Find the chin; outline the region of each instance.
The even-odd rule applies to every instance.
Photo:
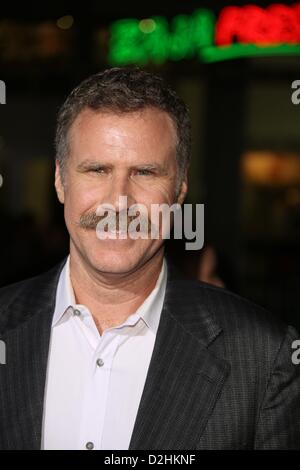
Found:
[[[149,247],[142,247],[139,242],[131,240],[107,240],[103,241],[99,241],[98,245],[86,250],[91,265],[99,272],[114,273],[126,273],[135,269],[146,256]]]

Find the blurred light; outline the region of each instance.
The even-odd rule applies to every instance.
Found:
[[[3,183],[3,178],[1,174],[0,175],[0,189],[2,187]]]
[[[139,22],[139,27],[142,32],[148,34],[148,33],[152,33],[156,28],[156,22],[151,18],[147,19],[144,19]]]
[[[244,154],[242,160],[242,173],[246,183],[269,186],[286,186],[300,183],[300,159],[298,154],[288,153],[282,153],[270,151],[249,151]]]
[[[201,8],[196,10],[190,15],[178,15],[169,21],[166,17],[160,16],[139,20],[134,18],[117,20],[110,25],[110,41],[109,60],[112,65],[124,65],[132,63],[144,64],[148,62],[161,63],[167,60],[179,60],[197,57],[204,62],[213,62],[245,57],[288,55],[300,55],[300,2],[289,6],[280,3],[276,3],[265,7],[254,5],[224,7],[217,18],[211,10]]]
[[[66,30],[71,28],[74,22],[74,20],[73,16],[69,15],[65,15],[57,20],[56,25],[61,29],[62,29]]]
[[[270,46],[278,44],[299,44],[300,38],[299,22],[300,8],[300,4],[296,4],[289,6],[277,3],[270,5],[265,9],[257,5],[235,6],[229,6],[222,9],[216,25],[216,31],[215,40],[216,44],[220,46],[231,45],[235,43],[263,45]]]

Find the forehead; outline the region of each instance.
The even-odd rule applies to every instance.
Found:
[[[138,111],[126,113],[116,113],[109,111],[95,111],[87,108],[79,113],[71,127],[69,133],[69,141],[71,153],[79,151],[94,152],[99,148],[108,152],[116,150],[122,151],[123,150],[147,154],[148,152],[152,154],[157,153],[161,155],[167,153],[173,153],[176,147],[177,137],[175,125],[171,117],[165,112],[155,108],[148,108]]]

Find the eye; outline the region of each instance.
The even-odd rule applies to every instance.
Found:
[[[148,169],[138,169],[137,171],[137,175],[138,174],[142,176],[146,176],[154,174],[152,173],[154,172]]]
[[[93,168],[90,168],[88,171],[93,173],[102,174],[105,172],[105,168],[101,167],[97,167]]]

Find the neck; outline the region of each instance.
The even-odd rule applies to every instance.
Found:
[[[74,292],[76,303],[84,305],[90,310],[100,334],[107,328],[113,327],[121,324],[142,304],[154,288],[160,273],[162,267],[164,251],[162,247],[152,258],[132,272],[124,274],[117,274],[103,273],[96,270],[71,247],[70,252],[70,274],[71,282]]]

